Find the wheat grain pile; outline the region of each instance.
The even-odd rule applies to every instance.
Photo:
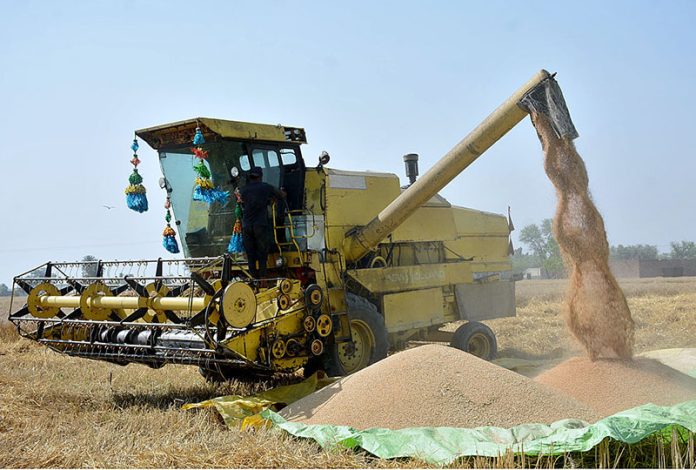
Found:
[[[601,359],[594,362],[584,357],[577,357],[566,361],[538,376],[535,381],[553,388],[585,404],[604,416],[648,403],[659,405],[671,405],[690,400],[696,399],[696,379],[681,373],[654,360],[645,358],[637,358],[632,360],[612,359]]]
[[[552,228],[570,274],[567,307],[567,324],[572,334],[584,345],[590,359],[595,360],[599,357],[632,358],[634,335],[634,324],[624,295],[608,266],[609,249],[603,219],[589,196],[587,170],[571,139],[558,137],[546,116],[532,112],[531,117],[540,139],[545,156],[545,170],[556,189],[558,201]]]
[[[281,411],[281,415],[291,421],[317,424],[348,425],[358,429],[380,427],[393,429],[422,426],[476,427],[486,425],[508,427],[525,423],[548,423],[571,417],[593,422],[599,417],[590,408],[539,383],[454,348],[440,345],[426,345],[400,352],[349,376],[292,404]]]

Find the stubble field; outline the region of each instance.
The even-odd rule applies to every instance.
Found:
[[[252,386],[236,383],[215,386],[206,384],[193,367],[168,366],[158,370],[136,365],[124,367],[58,355],[20,338],[6,321],[9,298],[0,298],[0,427],[0,467],[422,467],[425,463],[415,460],[384,461],[351,451],[321,450],[317,445],[289,437],[276,430],[238,432],[228,430],[212,411],[193,412],[179,410],[182,404],[227,394],[251,393],[273,385],[265,382]],[[517,284],[517,317],[487,322],[497,334],[500,356],[553,362],[582,352],[566,331],[561,313],[565,281],[522,281]],[[696,278],[659,278],[622,281],[636,325],[636,352],[675,347],[696,347]],[[517,466],[519,462],[508,457],[497,459],[469,459],[456,462],[456,466]],[[564,465],[551,458],[542,465]]]

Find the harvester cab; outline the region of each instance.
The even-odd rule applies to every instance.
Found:
[[[164,176],[160,184],[167,191],[185,257],[176,260],[100,261],[92,263],[47,263],[15,278],[15,285],[27,292],[26,304],[9,315],[23,335],[65,354],[125,364],[135,362],[157,367],[170,363],[198,365],[204,377],[215,380],[285,371],[324,369],[332,375],[351,373],[385,357],[389,349],[414,339],[445,341],[488,360],[496,354],[495,334],[481,320],[515,315],[514,282],[511,278],[509,222],[505,216],[454,206],[436,193],[527,115],[530,106],[538,107],[560,126],[571,124],[554,78],[542,69],[419,179],[415,153],[404,156],[410,183],[403,188],[395,174],[335,170],[326,166],[329,154],[321,154],[318,166],[306,166],[300,148],[307,138],[302,128],[199,118],[136,131],[136,135],[157,151]],[[250,275],[244,255],[230,243],[237,233],[241,206],[234,193],[245,185],[253,168],[262,168],[264,181],[285,191],[288,196],[270,209],[272,248],[268,261],[268,277],[259,282]],[[198,181],[192,162],[191,136],[200,135],[198,173],[207,181]],[[205,200],[195,197],[202,186],[213,187],[227,197]],[[454,333],[439,330],[443,323],[465,320]]]
[[[141,130],[135,133],[158,152],[163,176],[161,186],[166,189],[171,201],[185,257],[215,257],[226,252],[235,219],[237,200],[233,197],[225,204],[214,202],[209,205],[204,201],[196,200],[191,197],[195,175],[192,166],[191,137],[198,128],[206,140],[204,147],[208,156],[204,161],[210,173],[213,184],[222,190],[232,194],[247,183],[252,168],[263,169],[263,181],[277,188],[284,188],[287,194],[285,200],[278,204],[274,215],[280,227],[286,223],[279,223],[288,214],[301,214],[303,210],[305,166],[300,147],[306,141],[304,129],[289,127],[246,123],[204,118],[199,118]],[[278,230],[279,243],[289,243],[285,232]]]

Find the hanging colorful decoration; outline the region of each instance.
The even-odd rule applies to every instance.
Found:
[[[239,192],[235,191],[236,202],[235,213],[235,222],[233,228],[233,232],[228,246],[227,251],[231,253],[243,253],[244,249],[242,235],[242,221],[243,215],[241,203],[241,197]]]
[[[201,130],[200,127],[196,127],[195,133],[193,141],[193,144],[197,146],[201,145],[205,143],[205,140]]]
[[[142,184],[143,178],[139,173],[137,168],[140,163],[137,153],[139,146],[136,138],[134,138],[131,148],[134,153],[130,163],[134,166],[133,171],[129,177],[129,185],[125,190],[127,206],[131,209],[140,213],[144,212],[148,210],[148,203],[146,195],[146,189]]]
[[[179,253],[179,249],[178,244],[176,240],[176,233],[171,226],[171,210],[170,212],[171,204],[170,198],[171,197],[167,196],[164,206],[166,210],[165,220],[167,225],[163,231],[163,245],[167,251],[174,254]]]
[[[203,201],[211,205],[214,202],[218,202],[224,206],[227,202],[230,192],[221,190],[215,187],[211,179],[211,174],[205,162],[208,156],[208,152],[199,146],[206,142],[199,127],[197,127],[194,135],[193,144],[197,146],[191,149],[194,156],[200,161],[192,167],[197,175],[195,182],[195,186],[193,196],[193,200]]]

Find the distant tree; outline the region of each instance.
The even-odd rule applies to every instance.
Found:
[[[0,297],[10,296],[12,292],[11,291],[11,290],[6,284],[2,283],[0,283]]]
[[[546,262],[545,267],[548,276],[554,278],[562,278],[566,276],[566,272],[565,267],[559,246],[553,235],[552,226],[552,219],[544,219],[542,222],[542,233],[548,241],[548,251],[549,255]]]
[[[528,253],[524,253],[522,247],[519,247],[515,249],[514,253],[511,258],[512,268],[513,273],[523,273],[526,269],[541,266],[538,257],[534,255]]]
[[[87,263],[82,266],[82,275],[85,277],[96,277],[97,273],[98,263],[98,259],[91,255],[86,255],[82,258],[82,262]]]
[[[565,269],[560,251],[560,247],[553,237],[551,219],[544,219],[540,225],[532,224],[523,228],[520,233],[520,241],[525,244],[539,261],[540,265],[544,271],[545,276],[551,278],[559,278],[565,276]]]
[[[671,242],[671,247],[670,258],[675,259],[692,259],[696,258],[696,244],[692,241],[682,241],[680,242]]]
[[[546,259],[547,253],[547,243],[543,236],[539,227],[535,224],[530,224],[521,229],[520,236],[520,241],[525,244],[532,253],[534,255],[538,258],[541,263]]]
[[[39,267],[30,272],[26,274],[26,277],[33,278],[35,278],[44,277],[45,273],[45,268],[43,267]]]
[[[623,259],[621,260],[638,259],[642,260],[649,259],[658,259],[658,250],[656,245],[648,245],[638,244],[636,245],[619,245],[610,247],[610,257],[614,259]]]

